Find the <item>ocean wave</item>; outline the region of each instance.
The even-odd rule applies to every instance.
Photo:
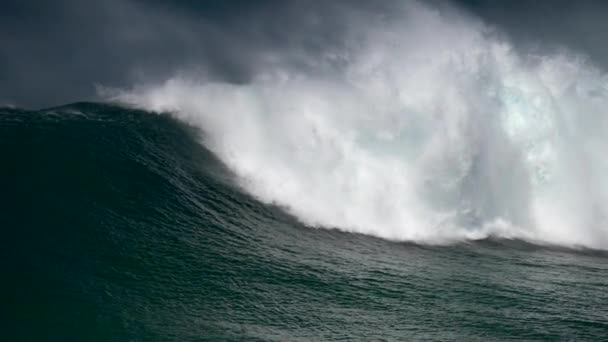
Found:
[[[411,2],[388,16],[367,17],[350,14],[340,19],[347,28],[344,46],[328,48],[306,64],[314,67],[304,69],[291,66],[279,51],[271,51],[274,63],[260,66],[250,83],[232,84],[179,75],[159,84],[141,84],[130,90],[112,94],[108,99],[158,112],[171,112],[177,118],[202,129],[204,143],[237,175],[241,186],[263,202],[279,205],[309,226],[334,228],[396,240],[441,243],[494,236],[548,243],[608,248],[608,183],[604,180],[608,167],[604,152],[608,147],[608,121],[604,110],[608,107],[608,85],[605,74],[581,57],[566,53],[528,55],[517,51],[510,42],[479,21],[451,11]]]

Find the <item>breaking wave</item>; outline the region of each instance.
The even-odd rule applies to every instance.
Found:
[[[392,8],[390,16],[353,11],[339,18],[347,28],[343,43],[307,57],[306,67],[294,66],[286,51],[268,51],[268,61],[259,64],[250,82],[235,84],[180,74],[161,84],[145,84],[112,96],[113,100],[158,112],[170,112],[179,119],[201,128],[203,141],[239,178],[243,188],[264,202],[277,204],[310,226],[332,228],[397,240],[437,243],[490,237],[521,238],[537,242],[608,248],[607,216],[608,212],[608,160],[604,154],[608,149],[608,80],[603,72],[573,53],[527,54],[518,51],[509,41],[479,21],[455,10],[410,3]]]

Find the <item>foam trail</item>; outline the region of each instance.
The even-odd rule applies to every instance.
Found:
[[[580,58],[557,54],[544,56],[522,56],[481,23],[452,11],[441,11],[410,2],[389,16],[365,17],[366,25],[361,25],[356,15],[348,16],[346,24],[350,29],[345,48],[326,50],[309,63],[320,67],[305,69],[290,67],[287,61],[260,66],[252,82],[242,85],[213,82],[178,76],[160,85],[140,86],[115,98],[120,101],[156,111],[170,111],[178,118],[200,127],[205,132],[205,143],[240,177],[243,187],[263,201],[281,205],[308,225],[334,228],[392,239],[437,243],[494,236],[600,248],[608,247],[606,216],[608,209],[607,159],[608,133],[608,85],[604,74]]]

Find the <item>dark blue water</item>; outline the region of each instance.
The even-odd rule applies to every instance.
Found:
[[[0,110],[0,225],[2,232],[0,263],[3,273],[0,284],[3,340],[269,340],[448,340],[471,341],[514,340],[608,340],[608,253],[600,251],[567,249],[509,240],[489,240],[445,246],[429,246],[392,242],[366,236],[305,227],[276,207],[262,204],[240,190],[229,171],[198,141],[198,131],[164,116],[99,104],[81,103],[44,111]]]

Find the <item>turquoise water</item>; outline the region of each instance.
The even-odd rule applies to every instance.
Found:
[[[100,104],[81,103],[43,111],[0,109],[0,194],[0,226],[3,234],[0,261],[4,275],[0,286],[4,340],[254,340],[282,341],[297,340],[448,340],[471,341],[514,340],[578,340],[599,341],[608,338],[607,252],[540,246],[516,240],[493,239],[442,246],[432,246],[393,242],[363,235],[306,227],[277,207],[262,204],[239,189],[232,174],[198,141],[198,131],[165,116]]]

